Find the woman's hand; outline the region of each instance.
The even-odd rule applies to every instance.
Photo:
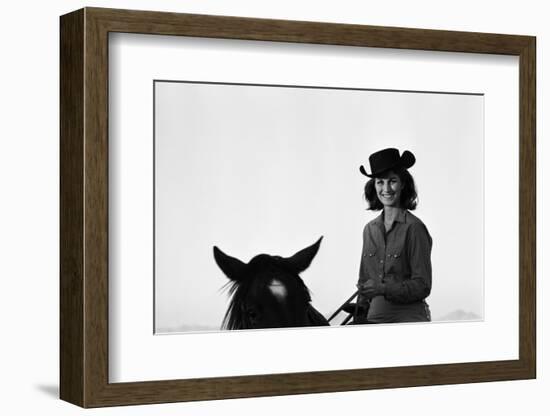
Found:
[[[377,282],[371,279],[370,279],[365,282],[356,284],[359,290],[359,294],[369,299],[377,296],[381,296],[385,294],[385,286],[383,283]]]

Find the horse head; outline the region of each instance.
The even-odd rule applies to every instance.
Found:
[[[277,328],[328,325],[326,319],[312,306],[309,291],[298,274],[308,268],[319,249],[322,237],[317,242],[287,258],[263,254],[257,255],[247,263],[223,253],[218,247],[214,247],[214,257],[217,264],[230,281],[229,285],[230,301],[222,326],[227,329]]]

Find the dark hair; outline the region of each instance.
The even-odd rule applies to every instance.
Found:
[[[416,208],[418,201],[418,197],[413,176],[405,169],[397,169],[395,170],[387,171],[379,176],[383,177],[387,174],[392,171],[397,174],[403,184],[403,188],[401,192],[400,201],[401,208],[409,210],[413,210]],[[368,205],[367,209],[377,211],[383,209],[383,205],[378,198],[375,186],[375,178],[371,178],[365,185],[364,190],[364,195]]]

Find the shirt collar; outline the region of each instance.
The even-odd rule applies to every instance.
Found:
[[[407,210],[401,210],[397,215],[394,221],[395,222],[406,223],[407,215]],[[375,219],[375,222],[379,224],[384,225],[384,211],[382,211],[380,215]]]

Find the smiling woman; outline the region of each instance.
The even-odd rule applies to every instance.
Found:
[[[408,170],[417,160],[411,152],[407,151],[400,155],[398,149],[390,148],[376,152],[369,157],[371,173],[367,173],[364,167],[360,167],[361,173],[370,178],[365,187],[365,197],[371,210],[383,210],[381,214],[365,226],[363,234],[363,246],[358,286],[360,295],[358,301],[363,316],[356,323],[424,322],[431,320],[430,311],[425,299],[431,292],[431,258],[432,239],[426,227],[421,220],[409,212],[417,207],[417,194],[414,180]]]

